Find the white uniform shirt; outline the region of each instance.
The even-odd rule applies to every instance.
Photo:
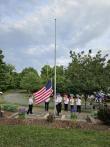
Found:
[[[74,99],[72,97],[70,100],[70,105],[74,105]]]
[[[77,98],[76,103],[76,105],[81,105],[81,99]]]
[[[29,105],[31,105],[33,104],[33,98],[31,96],[29,99],[29,103],[28,101]]]
[[[50,100],[50,98],[49,98],[45,100],[45,102],[49,102]]]
[[[56,106],[57,104],[62,102],[62,97],[61,96],[57,96],[56,101]]]
[[[68,97],[64,97],[64,104],[68,104],[69,102],[69,98]]]

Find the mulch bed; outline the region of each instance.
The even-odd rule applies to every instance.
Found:
[[[12,115],[14,113],[9,111],[4,111],[4,117],[6,118]]]
[[[23,119],[9,118],[11,119],[5,118],[0,118],[0,125],[34,125],[46,127],[55,128],[67,128],[65,129],[73,128],[78,128],[84,130],[97,130],[106,131],[110,131],[110,126],[103,125],[99,124],[95,124],[82,122],[70,121],[64,120],[66,121],[56,120],[55,120],[51,123],[47,122],[47,120],[43,119]]]
[[[16,112],[4,111],[3,112],[3,117],[1,118],[0,119],[4,118],[2,119],[7,118],[8,118],[14,114]]]

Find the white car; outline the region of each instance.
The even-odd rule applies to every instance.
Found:
[[[0,91],[0,95],[2,95],[4,93]]]
[[[110,93],[106,94],[110,97]]]

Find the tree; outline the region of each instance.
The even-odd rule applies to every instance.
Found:
[[[106,57],[108,56],[102,56],[100,49],[96,54],[97,55],[93,56],[91,55],[92,51],[89,50],[88,54],[83,53],[85,52],[77,53],[71,51],[70,54],[71,59],[72,57],[72,62],[69,64],[67,72],[67,89],[68,89],[72,90],[69,92],[83,94],[85,95],[85,107],[86,105],[87,95],[101,90],[106,91],[108,87],[109,83],[106,81],[109,81],[109,71],[108,73],[109,68],[109,64],[106,65]],[[105,70],[106,72],[108,76],[107,77],[105,74]],[[106,77],[105,79],[105,75]],[[108,83],[108,85],[106,84]]]
[[[8,89],[12,89],[19,88],[19,84],[18,86],[19,83],[19,80],[17,80],[18,75],[15,71],[15,67],[14,66],[10,64],[6,64],[6,71],[7,79]]]
[[[66,89],[66,85],[65,74],[65,70],[63,66],[56,66],[56,76],[57,74],[56,79],[56,89],[57,87],[56,91],[59,93],[60,92],[61,93],[65,93]],[[52,79],[52,83],[54,88],[54,67],[52,68],[48,65],[44,65],[41,70],[41,82],[43,86],[49,79]]]
[[[52,68],[48,65],[44,65],[41,69],[41,85],[45,85],[43,84],[47,83],[47,81],[52,79],[53,75],[53,68]]]
[[[110,60],[108,60],[106,66],[104,68],[104,77],[103,77],[105,80],[104,85],[107,85],[103,87],[105,87],[105,89],[106,93],[110,93],[110,79],[109,81],[110,77]]]
[[[56,91],[59,93],[64,93],[62,94],[67,93],[66,84],[65,71],[64,67],[62,66],[56,66]]]
[[[0,48],[0,90],[6,90],[7,88],[7,78],[5,70],[6,72],[6,65],[4,61],[3,62],[4,57],[2,53],[2,51]]]
[[[37,71],[32,67],[27,67],[29,68],[24,68],[22,71],[20,77],[21,75],[21,78],[26,74],[30,72],[32,72],[36,74],[38,76],[39,76]]]
[[[27,90],[29,93],[39,89],[39,82],[40,84],[39,76],[34,72],[31,71],[25,74],[24,75],[21,80],[20,83],[20,87],[23,89]]]

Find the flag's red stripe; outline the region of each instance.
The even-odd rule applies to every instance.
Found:
[[[53,91],[50,91],[44,95],[39,99],[36,99],[35,102],[36,103],[43,100],[45,98],[50,96],[52,92]]]
[[[45,90],[45,91],[38,96],[35,96],[35,99],[39,99],[40,98],[44,95],[45,95],[45,93],[49,92]]]
[[[45,90],[45,86],[44,88],[41,88],[43,89],[35,93],[35,95],[39,95],[41,93]]]
[[[45,87],[39,94],[36,94],[33,96],[38,97],[44,93],[45,93],[46,89]]]
[[[35,99],[39,99],[43,97],[43,95],[45,95],[51,88],[47,90],[45,89],[46,90],[42,92],[44,93],[39,94],[41,95],[35,96]]]
[[[40,91],[36,92],[33,94],[34,96],[38,94],[39,93],[41,93],[39,92],[43,90],[43,87]]]
[[[35,101],[38,101],[44,97],[49,93],[50,93],[51,89],[51,88],[46,91],[45,90],[45,94],[44,92],[41,96],[38,97],[35,97]]]
[[[34,96],[38,95],[44,91],[45,87],[44,86],[41,90],[35,93],[34,92]]]
[[[40,101],[35,101],[35,104],[38,104],[46,100],[52,93],[52,91],[51,91],[43,97],[41,97],[43,98],[38,100]]]
[[[47,99],[49,98],[47,97],[45,98],[40,101],[34,104],[39,104],[43,102]]]
[[[34,103],[37,104],[38,104],[45,101],[49,96],[48,96],[46,97],[45,97],[39,101],[37,102]]]
[[[41,93],[45,88],[44,86],[42,89],[35,93],[34,94],[35,97],[36,95]]]

